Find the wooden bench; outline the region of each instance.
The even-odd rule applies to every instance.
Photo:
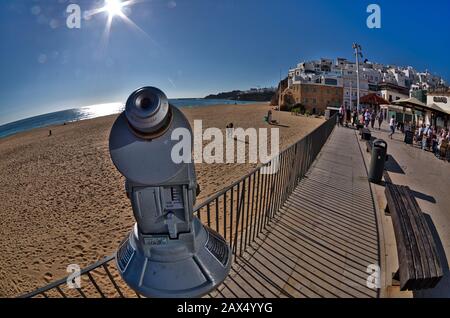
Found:
[[[361,138],[362,140],[366,140],[370,141],[371,139],[371,134],[370,130],[366,128],[362,128],[361,131]]]
[[[386,183],[385,191],[387,202],[386,213],[391,214],[396,240],[399,265],[397,272],[393,275],[393,279],[399,281],[401,290],[416,290],[432,288],[439,282],[443,275],[443,268],[436,247],[436,243],[426,220],[414,196],[409,187],[390,183]]]

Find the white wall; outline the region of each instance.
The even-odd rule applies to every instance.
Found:
[[[444,110],[450,112],[450,96],[440,95],[428,95],[427,98],[427,104],[430,105],[434,103],[435,104]]]
[[[385,100],[390,101],[389,97],[391,94],[392,98],[392,102],[393,101],[400,99],[409,98],[409,95],[402,94],[395,91],[392,91],[387,89],[383,89],[382,91],[381,89],[381,98],[382,96]]]

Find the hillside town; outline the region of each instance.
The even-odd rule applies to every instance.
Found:
[[[450,104],[448,100],[450,96],[450,91],[445,81],[442,77],[427,71],[421,72],[410,66],[405,67],[375,63],[367,60],[357,62],[342,58],[331,59],[325,58],[318,60],[299,62],[296,67],[289,70],[287,78],[280,83],[278,93],[275,101],[280,110],[288,111],[298,109],[314,114],[323,114],[327,111],[336,111],[340,109],[363,111],[363,107],[385,112],[383,118],[390,118],[394,115],[398,122],[414,122],[444,127],[448,125],[450,114]],[[375,104],[370,101],[377,100]]]
[[[352,108],[357,106],[357,71],[356,62],[341,58],[331,59],[323,58],[319,60],[300,62],[296,67],[289,70],[287,85],[280,97],[280,105],[286,109],[301,102],[307,109],[325,110],[329,106]],[[359,89],[361,97],[374,93],[390,102],[404,98],[415,97],[426,104],[426,93],[447,86],[443,78],[428,71],[420,72],[410,66],[404,67],[374,63],[366,60],[360,63]]]

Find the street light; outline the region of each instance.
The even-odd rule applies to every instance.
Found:
[[[362,49],[360,45],[356,43],[353,43],[352,47],[355,51],[356,60],[356,64],[357,82],[357,109],[359,113],[360,111],[360,91],[359,72],[359,57],[361,57],[362,59],[363,56],[361,52]]]

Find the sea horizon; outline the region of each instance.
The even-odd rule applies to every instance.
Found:
[[[20,133],[40,128],[91,119],[121,113],[124,109],[124,104],[120,103],[108,103],[104,104],[97,104],[89,106],[85,106],[63,110],[42,114],[21,119],[0,125],[0,139]],[[189,98],[174,98],[169,100],[170,103],[179,108],[200,107],[219,105],[242,105],[256,103],[256,101],[241,101],[221,99]]]

